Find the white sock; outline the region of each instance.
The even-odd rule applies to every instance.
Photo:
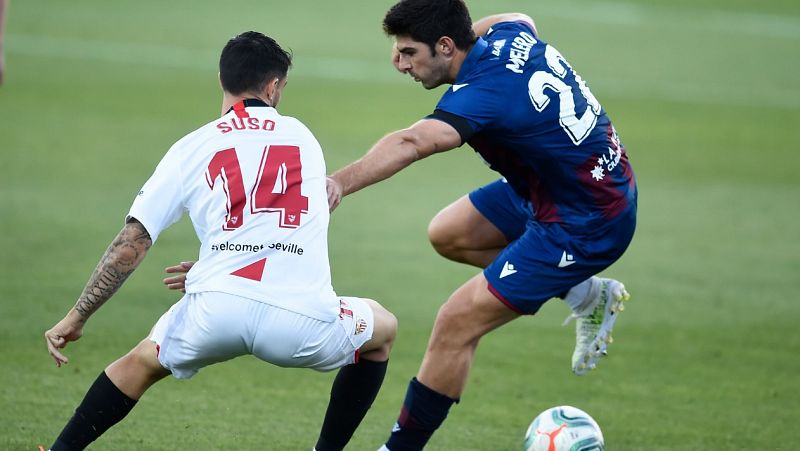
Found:
[[[580,316],[585,315],[590,312],[594,307],[594,301],[597,297],[597,291],[600,287],[599,278],[594,276],[573,287],[569,290],[564,300],[570,307],[574,314]]]

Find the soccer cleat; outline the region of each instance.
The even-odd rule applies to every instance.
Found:
[[[630,296],[621,282],[611,279],[599,279],[601,286],[594,306],[590,314],[574,316],[576,320],[576,346],[572,358],[572,370],[577,375],[584,375],[589,371],[595,369],[599,359],[607,354],[608,345],[614,342],[611,333],[618,314],[624,310],[622,302],[628,300]]]

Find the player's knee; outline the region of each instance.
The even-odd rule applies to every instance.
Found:
[[[441,306],[435,319],[435,325],[442,328],[451,329],[456,325],[460,323],[462,315],[461,310],[458,306],[451,302],[447,302]]]
[[[380,329],[380,335],[388,352],[391,347],[396,337],[398,322],[396,316],[392,313],[384,308],[381,307],[378,312],[375,312],[376,318],[376,328]]]
[[[436,251],[441,255],[447,257],[455,252],[457,248],[457,234],[454,232],[455,226],[448,217],[440,212],[430,221],[428,228],[428,237],[431,244]]]
[[[126,364],[129,368],[133,368],[141,374],[145,374],[149,377],[156,378],[163,377],[163,373],[167,372],[161,365],[158,359],[158,355],[155,343],[146,340],[139,344],[124,357]]]
[[[369,360],[382,361],[388,359],[392,347],[396,336],[398,325],[397,317],[374,300],[367,300],[373,312],[374,325],[372,338],[361,348],[362,356]]]
[[[475,346],[480,337],[474,334],[469,325],[469,312],[464,310],[458,303],[450,302],[446,302],[439,310],[436,317],[434,325],[434,329],[430,340],[429,347],[440,348],[461,348],[471,346]]]

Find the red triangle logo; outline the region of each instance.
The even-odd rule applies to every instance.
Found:
[[[266,257],[239,269],[229,274],[236,276],[256,281],[261,281],[266,261]]]

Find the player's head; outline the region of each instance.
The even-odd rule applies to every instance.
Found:
[[[267,90],[270,94],[271,107],[277,106],[282,89],[285,84],[292,57],[290,53],[281,48],[275,40],[261,33],[249,30],[230,39],[222,50],[219,62],[219,76],[221,85],[224,91],[232,95],[241,96],[249,95],[260,99]]]
[[[448,82],[452,82],[452,64],[458,51],[465,53],[474,44],[476,37],[472,28],[472,21],[467,7],[462,0],[401,0],[388,11],[384,19],[383,28],[387,35],[395,37],[399,54],[398,69],[411,75],[425,87],[431,89]]]

